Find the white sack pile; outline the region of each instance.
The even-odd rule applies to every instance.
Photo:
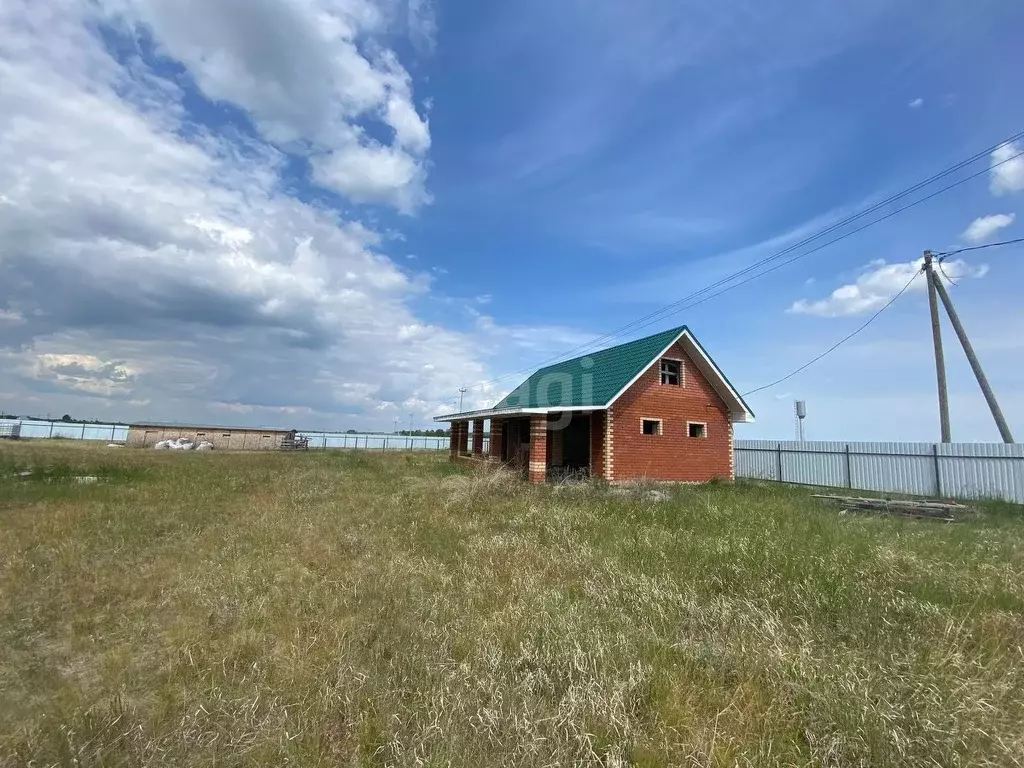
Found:
[[[205,441],[201,442],[197,445],[190,439],[182,437],[182,438],[160,441],[154,445],[154,449],[159,450],[179,450],[184,451],[195,450],[204,451],[213,450],[214,446],[211,442]]]

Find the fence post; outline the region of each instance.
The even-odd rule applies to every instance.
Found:
[[[935,477],[936,496],[941,497],[943,493],[941,479],[938,445],[933,443],[933,462]]]
[[[86,426],[84,422],[82,424],[81,437],[80,439],[84,440],[85,438],[85,434]]]
[[[387,441],[388,439],[386,435],[383,440],[382,447],[382,453],[386,452],[387,446]]]
[[[48,437],[51,438],[53,437],[53,432],[54,424],[51,420],[49,427],[49,433]]]
[[[111,430],[111,437],[110,439],[112,443],[114,441],[116,425],[112,425]]]
[[[778,481],[783,483],[783,471],[782,450],[781,443],[777,443],[777,459]]]
[[[848,489],[853,489],[852,476],[851,453],[849,444],[847,443],[845,447],[845,462],[847,486]]]

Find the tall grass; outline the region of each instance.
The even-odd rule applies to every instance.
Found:
[[[596,490],[535,488],[502,473],[469,475],[436,456],[330,452],[296,455],[180,454],[29,444],[0,446],[0,761],[13,765],[554,765],[1019,765],[1024,756],[1024,524],[1007,511],[985,513],[958,525],[835,514],[796,489],[728,484],[674,489],[667,503]],[[69,482],[76,473],[98,476],[94,486]]]

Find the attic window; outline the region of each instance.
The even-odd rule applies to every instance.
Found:
[[[679,386],[681,383],[681,368],[680,361],[674,360],[663,359],[660,366],[661,380],[661,385],[668,385]]]
[[[662,421],[653,419],[642,419],[641,429],[643,435],[660,435],[662,432]]]
[[[707,425],[704,423],[692,422],[688,422],[688,436],[691,438],[707,438]]]

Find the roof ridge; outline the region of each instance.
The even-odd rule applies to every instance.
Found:
[[[533,375],[552,368],[569,364],[595,354],[613,351],[627,346],[648,340],[655,337],[673,332],[679,334],[688,328],[685,324],[674,328],[667,329],[649,335],[621,343],[613,346],[591,351],[580,355],[576,357],[552,363],[535,370]]]

